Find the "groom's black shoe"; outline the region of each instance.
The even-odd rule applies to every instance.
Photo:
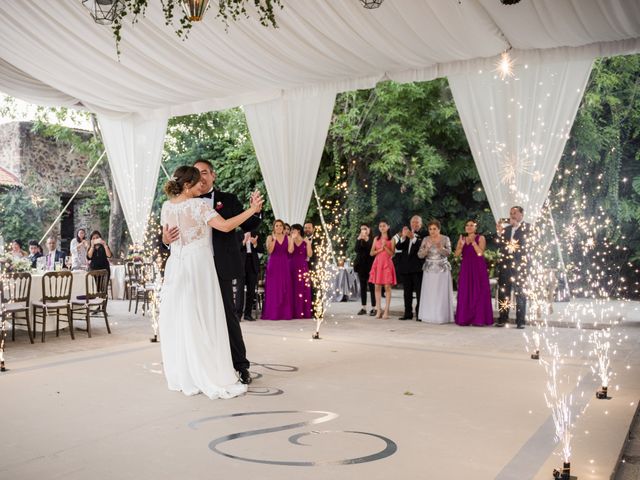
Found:
[[[249,371],[247,370],[241,370],[243,371],[239,371],[241,383],[247,385],[251,383],[252,382],[252,378]]]
[[[248,321],[255,321],[256,319],[250,315],[244,315],[243,318],[243,320]]]

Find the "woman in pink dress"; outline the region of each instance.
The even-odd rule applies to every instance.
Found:
[[[462,256],[461,265],[458,282],[457,308],[455,315],[455,323],[461,326],[484,326],[493,324],[493,314],[488,270],[484,255],[486,243],[484,236],[478,235],[476,230],[477,226],[475,220],[468,220],[465,224],[465,236],[460,236],[456,247],[455,256]]]
[[[284,232],[284,222],[278,219],[274,222],[273,233],[267,237],[266,245],[269,256],[266,268],[265,281],[265,296],[262,316],[262,320],[293,320],[293,297],[292,282],[288,249],[289,239]]]
[[[370,273],[369,282],[375,284],[375,294],[377,309],[377,313],[376,318],[388,319],[391,297],[391,287],[396,284],[396,277],[395,268],[392,259],[395,252],[395,240],[390,238],[388,222],[382,220],[379,224],[379,234],[374,240],[370,254],[375,257]],[[385,289],[385,294],[386,302],[383,312],[381,303],[382,285]]]
[[[313,254],[310,240],[303,237],[303,227],[299,224],[293,224],[291,227],[291,233],[289,239],[288,250],[290,257],[290,264],[292,279],[293,301],[293,318],[312,318],[312,305],[310,275],[309,271],[308,260]]]

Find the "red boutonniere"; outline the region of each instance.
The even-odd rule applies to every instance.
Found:
[[[221,202],[216,202],[215,209],[216,211],[217,209],[217,211],[222,209],[223,207],[223,203]]]

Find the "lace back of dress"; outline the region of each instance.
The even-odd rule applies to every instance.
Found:
[[[167,224],[171,227],[178,226],[180,231],[179,245],[185,246],[198,240],[209,237],[210,229],[203,217],[205,206],[204,202],[198,199],[193,199],[177,204],[172,204],[167,201],[163,207],[161,216],[163,225]]]

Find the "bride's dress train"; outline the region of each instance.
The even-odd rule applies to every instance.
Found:
[[[210,398],[231,398],[247,392],[247,386],[239,383],[232,362],[224,309],[212,252],[211,229],[206,223],[217,214],[204,200],[193,198],[180,203],[165,202],[162,208],[161,219],[162,225],[179,226],[180,238],[171,245],[171,254],[166,264],[164,280],[161,292],[159,323],[163,366],[169,389],[182,392],[187,395],[203,393]]]

